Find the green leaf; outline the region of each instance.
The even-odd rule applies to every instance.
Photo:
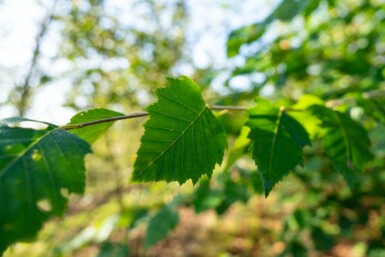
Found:
[[[212,189],[210,186],[210,180],[206,179],[202,179],[200,182],[198,187],[196,187],[194,192],[192,196],[192,204],[194,207],[196,213],[198,213],[211,209],[215,208],[221,204],[224,198],[223,193],[218,189]]]
[[[232,57],[238,54],[239,54],[240,47],[244,44],[248,44],[258,39],[265,33],[267,24],[261,23],[256,23],[254,24],[242,27],[231,32],[227,41],[227,55],[228,57]]]
[[[268,19],[269,21],[273,21],[274,19],[278,19],[284,21],[289,21],[292,19],[314,1],[315,0],[304,0],[300,1],[292,0],[283,0],[273,12],[271,15]]]
[[[221,214],[225,213],[232,204],[236,202],[241,202],[245,203],[249,200],[250,196],[247,185],[247,180],[237,178],[239,179],[232,178],[231,174],[227,172],[223,172],[218,177],[218,181],[221,185],[223,193],[223,200],[220,205],[215,208],[217,214]]]
[[[127,246],[121,243],[119,243],[105,242],[101,247],[101,248],[97,256],[98,257],[124,257],[129,256],[129,251]]]
[[[319,98],[313,95],[303,95],[296,104],[292,106],[292,109],[297,110],[305,110],[303,111],[295,111],[291,112],[289,111],[290,115],[298,121],[299,121],[309,134],[310,138],[312,139],[317,138],[320,130],[318,123],[319,122],[318,118],[314,116],[311,112],[307,110],[310,106],[315,105],[320,105],[325,103]]]
[[[323,146],[329,157],[330,161],[336,170],[341,173],[349,185],[349,186],[353,187],[357,180],[359,175],[359,170],[363,168],[368,162],[372,160],[373,156],[370,150],[370,142],[366,130],[357,122],[351,119],[348,115],[341,113],[320,105],[315,105],[309,108],[314,115],[318,117],[321,121],[321,126],[324,130],[323,141]]]
[[[175,228],[179,221],[179,215],[177,211],[172,206],[166,205],[156,214],[152,217],[150,221],[148,226],[144,243],[144,246],[146,250],[157,243],[159,241],[165,238],[173,228]]]
[[[250,139],[247,137],[250,131],[250,128],[246,126],[243,126],[238,136],[233,145],[228,152],[228,155],[226,163],[224,170],[229,170],[234,163],[243,155],[244,155],[247,149],[250,145]]]
[[[42,226],[50,217],[62,215],[67,205],[66,191],[70,193],[83,193],[85,184],[85,177],[84,156],[92,151],[87,143],[68,132],[50,124],[44,130],[37,130],[29,128],[18,127],[19,122],[37,122],[21,118],[11,118],[0,121],[0,255],[10,244],[20,241],[27,241],[32,240]]]
[[[151,118],[144,124],[145,132],[141,139],[141,145],[137,153],[137,158],[134,165],[133,181],[177,181],[182,184],[190,178],[195,184],[202,175],[206,174],[210,177],[216,164],[221,164],[227,143],[227,139],[223,128],[213,114],[206,106],[200,92],[199,86],[187,77],[183,77],[179,79],[168,78],[169,84],[168,87],[157,90],[158,102],[146,108]]]
[[[106,109],[92,109],[87,111],[79,113],[72,117],[70,121],[67,125],[71,125],[89,122],[104,119],[122,116],[124,116],[124,114]],[[91,144],[95,142],[98,137],[107,131],[109,127],[113,125],[113,121],[107,122],[77,129],[71,129],[70,132],[76,135]]]
[[[376,122],[385,124],[385,97],[373,97],[371,98],[366,99],[364,98],[358,99],[358,103],[364,110],[367,115],[373,118]]]
[[[308,134],[301,124],[293,118],[287,114],[283,108],[274,107],[268,100],[258,99],[256,107],[249,110],[249,119],[246,124],[251,130],[249,137],[253,144],[253,149],[252,156],[258,167],[265,189],[266,198],[273,187],[273,186],[298,165],[303,163],[303,154],[302,147],[310,144],[310,142]]]

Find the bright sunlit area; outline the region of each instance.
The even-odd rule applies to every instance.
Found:
[[[0,0],[0,257],[359,257],[385,257],[385,0],[95,0]]]
[[[105,56],[92,49],[87,49],[87,56],[78,56],[75,62],[66,56],[66,32],[73,7],[82,12],[89,12],[96,3],[83,1],[42,1],[6,0],[1,3],[0,15],[1,35],[0,47],[1,83],[0,113],[2,118],[18,115],[17,106],[8,103],[21,101],[19,93],[27,82],[29,88],[28,110],[24,114],[29,118],[43,120],[64,125],[77,111],[68,106],[66,98],[74,87],[85,87],[82,93],[89,94],[93,89],[85,83],[78,85],[79,81],[73,81],[80,76],[88,77],[86,71],[92,69],[100,69],[107,71],[128,70],[132,61],[128,52]],[[154,45],[150,42],[135,43],[135,33],[140,31],[149,35],[149,41],[158,39],[151,34],[162,34],[181,39],[179,50],[181,57],[177,62],[164,76],[192,75],[198,69],[215,69],[220,71],[229,66],[243,61],[243,57],[230,61],[226,59],[226,39],[231,30],[265,18],[276,1],[185,1],[182,6],[176,1],[158,1],[150,4],[146,1],[132,1],[113,0],[109,1],[101,1],[95,12],[103,12],[100,21],[100,29],[118,29],[115,36],[124,38],[125,45],[120,47],[130,52],[137,51],[146,62],[152,62]],[[229,93],[223,84],[228,77],[224,74],[215,80],[212,86],[220,93]],[[108,35],[98,34],[107,38],[96,39],[107,48],[113,48],[116,43]],[[90,104],[81,93],[74,99],[81,110]],[[148,104],[148,96],[138,89],[139,101]],[[248,87],[243,83],[236,83],[235,87]],[[140,73],[141,67],[134,68]],[[149,84],[148,88],[157,87]],[[95,74],[95,80],[100,78]],[[131,35],[130,29],[135,30]]]

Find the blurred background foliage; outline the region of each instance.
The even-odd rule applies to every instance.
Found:
[[[268,199],[264,199],[262,185],[251,158],[237,158],[248,155],[249,141],[242,125],[246,117],[244,113],[218,113],[219,118],[229,134],[230,146],[225,164],[217,170],[210,181],[204,178],[194,188],[190,182],[181,186],[172,183],[130,184],[129,179],[142,130],[143,118],[118,123],[93,146],[95,154],[87,157],[87,190],[83,197],[72,197],[66,216],[49,222],[41,232],[37,241],[30,244],[17,244],[8,250],[4,256],[219,256],[385,256],[385,83],[385,2],[381,0],[285,0],[262,4],[257,16],[235,29],[223,22],[222,36],[228,36],[226,46],[216,46],[215,35],[211,43],[228,56],[220,62],[209,61],[206,65],[199,65],[193,50],[201,34],[191,34],[192,10],[199,5],[187,0],[137,1],[86,0],[59,1],[36,1],[46,14],[40,24],[29,64],[17,72],[2,62],[0,110],[10,109],[13,113],[27,116],[44,90],[51,88],[59,94],[61,85],[67,83],[67,90],[60,96],[68,109],[75,111],[98,107],[108,108],[127,113],[143,109],[154,100],[153,90],[164,85],[165,76],[189,75],[202,86],[205,98],[209,103],[252,106],[254,97],[262,96],[283,104],[299,108],[324,100],[329,105],[352,116],[368,130],[376,160],[363,170],[357,188],[350,190],[340,175],[334,171],[317,141],[307,148],[304,167],[299,167],[274,189]],[[218,1],[214,3],[214,15],[234,14],[233,18],[241,16],[240,7],[248,1]],[[314,137],[318,132],[313,120],[308,120],[307,128]],[[201,19],[202,33],[210,29]],[[155,228],[150,235],[145,233],[147,226]],[[298,119],[307,120],[306,114],[298,114]],[[166,239],[154,244],[170,230]],[[7,33],[2,26],[2,36]],[[117,7],[111,10],[111,2]]]

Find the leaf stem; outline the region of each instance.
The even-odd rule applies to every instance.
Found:
[[[127,115],[114,117],[103,119],[87,122],[75,124],[70,124],[62,126],[61,129],[68,130],[77,129],[86,127],[103,123],[112,122],[116,121],[141,117],[148,116],[148,112],[137,112]],[[239,111],[244,111],[248,109],[248,107],[240,106],[227,106],[211,105],[207,105],[207,107],[211,110],[220,111],[218,110]]]
[[[85,127],[99,124],[104,123],[111,122],[115,121],[128,119],[146,116],[149,114],[146,112],[138,112],[128,115],[120,116],[103,119],[87,122],[76,124],[69,124],[61,127],[61,128],[66,130],[77,129]]]

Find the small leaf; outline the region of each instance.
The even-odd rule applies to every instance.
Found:
[[[109,118],[115,117],[124,116],[124,114],[106,109],[92,109],[87,111],[79,113],[72,117],[70,121],[67,125],[71,125],[94,121]],[[98,137],[107,131],[110,126],[112,126],[113,122],[107,122],[105,123],[98,124],[91,126],[85,127],[77,129],[71,129],[70,132],[76,135],[91,144],[95,142]]]
[[[152,217],[150,221],[148,226],[144,243],[144,246],[146,250],[157,243],[159,241],[165,238],[173,228],[175,228],[179,221],[179,215],[177,211],[172,207],[167,205],[162,208],[157,214]]]
[[[229,170],[234,163],[245,153],[247,149],[250,145],[250,139],[247,137],[250,131],[250,128],[246,126],[243,126],[238,137],[235,141],[233,145],[228,152],[228,155],[226,163],[224,170]]]
[[[273,186],[298,165],[303,163],[303,154],[302,147],[310,144],[309,136],[303,126],[290,116],[286,112],[283,108],[279,109],[266,100],[260,99],[257,102],[257,106],[249,110],[249,119],[246,124],[251,130],[249,137],[253,144],[253,149],[252,156],[258,167],[265,189],[266,198],[273,187]]]
[[[267,24],[261,23],[256,23],[254,24],[242,27],[231,32],[227,41],[227,55],[228,57],[232,57],[238,54],[239,54],[240,47],[244,44],[248,44],[258,39],[265,33]]]
[[[324,104],[324,102],[319,98],[313,95],[303,95],[296,104],[291,107],[295,110],[305,110],[303,111],[297,111],[289,112],[291,116],[301,123],[306,130],[308,132],[311,139],[317,138],[320,130],[320,129],[318,125],[319,120],[311,112],[306,110],[310,107],[310,106],[318,104]]]
[[[374,157],[370,151],[370,141],[366,131],[360,124],[353,120],[348,115],[341,113],[320,105],[315,105],[309,108],[314,115],[318,117],[321,121],[321,126],[324,131],[323,142],[323,146],[330,159],[331,162],[335,169],[343,175],[349,186],[353,187],[357,180],[359,175],[359,171]]]
[[[137,153],[137,158],[134,165],[133,181],[177,181],[182,184],[190,178],[195,184],[202,175],[206,174],[210,177],[216,164],[221,164],[227,143],[227,139],[223,128],[213,114],[206,106],[204,101],[200,93],[199,86],[187,77],[183,77],[179,79],[168,78],[170,86],[157,90],[158,102],[146,108],[151,118],[144,124],[145,132],[141,139],[141,145]]]
[[[0,255],[10,244],[20,241],[29,241],[35,236],[42,226],[50,217],[62,215],[67,205],[67,199],[63,191],[78,193],[83,193],[85,184],[85,178],[84,155],[91,152],[89,145],[84,141],[68,132],[50,124],[46,129],[38,130],[27,128],[17,127],[17,122],[32,121],[21,118],[12,118],[0,121]]]
[[[308,5],[315,1],[313,0],[304,0],[300,1],[292,0],[283,0],[273,12],[269,18],[268,19],[270,22],[275,20],[276,19],[284,21],[289,21],[308,7]],[[314,9],[316,7],[313,7],[313,11]]]

